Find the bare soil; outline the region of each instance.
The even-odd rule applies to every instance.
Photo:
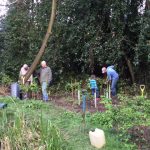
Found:
[[[79,106],[77,98],[68,97],[56,96],[51,96],[49,102],[51,102],[55,105],[59,106],[71,111],[78,112],[82,112],[82,101]],[[103,104],[101,102],[100,104],[101,100],[97,100],[97,107],[95,108],[94,104],[94,100],[87,100],[86,103],[86,111],[89,112],[97,112],[95,111],[104,112],[105,110],[105,108]]]
[[[57,106],[62,107],[66,109],[71,111],[78,112],[82,113],[82,99],[80,105],[77,99],[77,96],[75,95],[69,94],[65,95],[67,94],[56,94],[58,95],[53,95],[49,96],[49,101],[47,102],[50,102]],[[86,101],[86,111],[91,113],[98,112],[96,111],[100,112],[104,112],[106,110],[105,106],[101,102],[102,99],[100,98],[101,99],[97,99],[97,106],[95,109],[94,101],[93,99],[89,100],[88,98]],[[0,96],[10,96],[10,89],[5,87],[0,87]],[[32,99],[40,99],[38,100],[42,99],[41,92],[37,92],[39,93],[32,93],[30,98],[32,97]],[[112,104],[114,104],[114,106],[117,102],[118,101],[117,98],[112,98]]]

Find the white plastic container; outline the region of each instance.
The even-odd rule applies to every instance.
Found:
[[[89,132],[89,136],[92,147],[93,146],[97,148],[102,148],[105,144],[106,143],[105,140],[105,135],[103,130],[96,128],[94,132],[90,131]]]

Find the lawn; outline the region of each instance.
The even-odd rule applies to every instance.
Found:
[[[86,121],[86,125],[83,124],[82,119],[82,115],[78,113],[68,111],[61,107],[55,106],[51,103],[45,103],[41,101],[35,100],[27,100],[22,101],[18,100],[14,100],[10,98],[0,98],[0,102],[6,102],[8,105],[8,107],[0,110],[0,133],[1,145],[5,143],[10,149],[19,149],[19,146],[22,150],[39,149],[46,149],[50,150],[52,149],[57,150],[61,149],[76,150],[95,150],[90,144],[88,133],[90,129],[94,129],[95,127],[103,129],[105,133],[106,139],[106,146],[101,150],[126,150],[126,143],[120,141],[118,135],[111,130],[102,127],[98,124],[93,125],[90,121],[91,114],[87,114]],[[48,137],[52,138],[46,133],[52,131],[43,129],[49,127],[54,125],[60,135],[53,137],[55,139],[61,137],[59,141],[53,143],[60,146],[56,147],[45,146],[48,140],[44,137],[44,132]],[[17,117],[24,122],[29,122],[22,124],[27,124],[27,128],[23,127],[26,125],[19,125],[19,121]],[[37,133],[38,140],[32,136]],[[44,122],[42,128],[38,127],[42,124],[41,122]],[[43,133],[43,134],[40,134],[41,128]],[[18,132],[19,128],[21,128],[19,134]],[[15,126],[15,130],[11,128]],[[6,150],[6,145],[5,148],[1,150]],[[51,124],[47,124],[48,121]],[[22,130],[24,131],[22,135]],[[39,130],[36,128],[40,128]]]

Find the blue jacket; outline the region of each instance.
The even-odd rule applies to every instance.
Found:
[[[107,74],[108,80],[118,79],[119,77],[118,73],[113,69],[114,67],[115,66],[111,66],[107,67]]]
[[[98,89],[97,85],[96,80],[92,79],[90,79],[90,88],[93,89]]]

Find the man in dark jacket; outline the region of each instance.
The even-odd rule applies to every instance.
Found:
[[[45,61],[42,61],[41,63],[40,78],[40,82],[42,87],[42,91],[43,99],[44,101],[48,101],[48,98],[47,87],[50,83],[52,79],[52,72],[50,68],[51,67],[48,67]]]

